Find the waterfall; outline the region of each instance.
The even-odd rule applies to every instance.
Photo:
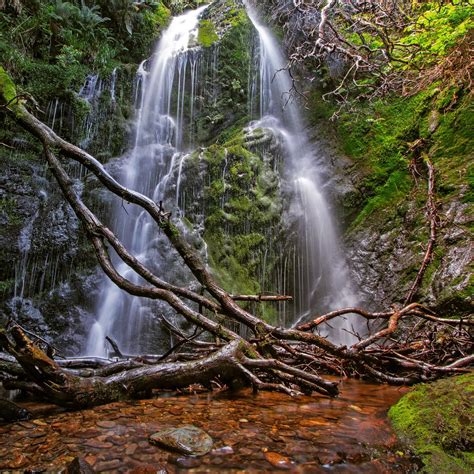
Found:
[[[261,285],[282,293],[295,295],[295,302],[285,323],[296,324],[315,313],[351,305],[356,302],[323,188],[319,182],[320,168],[319,159],[312,151],[298,106],[290,97],[292,81],[286,69],[286,62],[278,44],[269,30],[261,24],[250,6],[246,5],[248,15],[255,28],[257,43],[249,45],[253,59],[248,76],[248,111],[253,120],[247,128],[247,135],[254,143],[274,136],[269,153],[277,153],[283,159],[285,185],[291,198],[288,214],[297,237],[291,247],[286,249],[279,274],[272,282],[266,279],[268,248],[262,253]],[[198,24],[205,6],[174,18],[159,42],[151,59],[143,61],[139,66],[134,87],[136,122],[131,148],[119,166],[121,183],[148,196],[156,202],[163,201],[180,217],[185,216],[187,190],[183,178],[187,162],[200,151],[193,151],[195,137],[193,120],[200,112],[200,104],[194,99],[206,88],[208,100],[215,104],[219,97],[216,74],[219,61],[219,44],[212,48],[205,64],[197,40]],[[155,320],[159,314],[174,314],[164,303],[132,297],[104,278],[96,308],[97,318],[90,332],[86,351],[88,355],[106,356],[104,336],[111,336],[126,353],[157,352],[165,339]],[[189,283],[190,272],[182,265],[179,257],[143,210],[116,198],[110,225],[127,248],[142,262],[172,283],[185,285]],[[337,322],[323,334],[342,344],[350,342],[349,327]],[[123,277],[137,283],[141,282],[140,277],[116,257],[112,257],[118,271]],[[222,175],[224,190],[228,163],[227,150],[225,150]],[[84,96],[99,87],[91,82],[82,92]],[[114,88],[115,72],[112,76],[112,92]],[[220,205],[225,206],[225,192]],[[201,78],[211,78],[210,84]]]
[[[258,119],[251,124],[251,129],[267,128],[280,138],[283,144],[287,179],[292,185],[293,200],[290,211],[291,217],[297,220],[298,240],[293,267],[294,275],[283,275],[279,290],[284,293],[292,289],[295,297],[295,308],[293,318],[294,326],[317,313],[355,305],[357,300],[350,281],[346,263],[342,254],[336,229],[319,178],[321,171],[318,157],[312,151],[297,104],[290,96],[292,88],[292,80],[287,70],[287,63],[276,40],[268,28],[262,25],[252,7],[245,1],[248,15],[258,34],[258,43],[257,70],[249,89],[252,93],[251,104],[259,104]],[[342,319],[331,323],[331,327],[325,328],[321,333],[330,337],[335,343],[348,344],[355,340],[350,322]]]
[[[182,165],[185,139],[183,135],[185,119],[194,112],[187,110],[188,104],[184,98],[189,88],[194,93],[196,85],[196,60],[193,48],[196,44],[198,20],[206,6],[175,17],[162,36],[153,55],[150,71],[146,70],[149,60],[140,65],[136,90],[137,120],[132,148],[122,167],[121,181],[127,187],[138,191],[150,197],[156,202],[163,200],[165,191],[176,166]],[[142,301],[125,293],[108,279],[103,283],[97,307],[97,317],[89,336],[86,352],[91,355],[105,356],[104,336],[109,336],[116,340],[121,348],[128,353],[155,349],[152,331],[154,315],[165,310],[164,304]],[[175,264],[179,257],[167,245],[163,236],[157,235],[156,226],[145,212],[136,206],[117,200],[115,205],[113,228],[126,247],[141,261],[162,274],[168,269],[171,273],[173,265],[183,273],[182,267]],[[136,282],[141,280],[124,262],[117,264],[117,270],[122,276]]]

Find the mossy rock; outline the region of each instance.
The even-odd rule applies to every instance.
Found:
[[[213,24],[210,20],[201,20],[199,25],[198,40],[199,44],[204,47],[209,47],[213,45],[217,40],[218,42],[219,37]]]
[[[5,70],[1,65],[0,68],[0,103],[4,105],[9,103],[14,100],[17,94],[15,85]]]
[[[474,373],[464,375],[441,380],[428,384],[420,384],[407,394],[395,405],[390,409],[389,414],[395,429],[399,435],[421,459],[424,465],[423,472],[430,473],[465,473],[474,472],[474,456],[473,452],[474,442]]]

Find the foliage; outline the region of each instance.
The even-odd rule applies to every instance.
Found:
[[[440,79],[440,72],[431,70],[448,61],[446,68],[460,71],[459,78],[468,87],[472,85],[469,63],[472,67],[472,52],[469,47],[474,29],[474,3],[468,0],[434,0],[430,1],[394,0],[354,2],[336,1],[302,2],[289,14],[286,1],[275,0],[274,17],[285,24],[289,39],[291,66],[304,65],[318,71],[322,65],[326,70],[325,81],[332,83],[330,92],[340,102],[345,102],[352,96],[376,98],[396,90],[406,93],[417,89],[420,82],[429,84]],[[441,74],[449,78],[450,74]],[[448,59],[452,53],[455,57]],[[460,55],[464,58],[458,61]]]
[[[446,56],[469,32],[474,26],[474,4],[459,0],[439,6],[439,2],[418,2],[419,8],[415,13],[420,15],[406,27],[400,40],[400,51],[396,54],[403,60],[404,45],[417,46],[417,54],[412,57],[409,63],[404,67],[425,67],[439,61],[440,57]]]
[[[208,20],[201,20],[199,25],[198,42],[204,47],[209,47],[213,44],[219,39],[212,21]]]
[[[472,449],[474,445],[474,412],[472,402],[474,394],[474,374],[470,374],[438,381],[430,384],[421,384],[407,394],[390,410],[389,415],[396,430],[402,437],[422,459],[425,465],[424,471],[434,473],[448,472],[465,473],[471,472],[474,468],[474,461],[472,457]]]
[[[146,56],[158,30],[165,25],[169,17],[169,10],[160,2],[144,2],[137,4],[130,0],[69,1],[57,0],[23,2],[21,11],[7,7],[0,11],[0,61],[12,74],[17,84],[34,96],[42,105],[54,97],[65,96],[68,90],[77,90],[90,70],[109,75],[118,62],[133,62],[138,57]]]

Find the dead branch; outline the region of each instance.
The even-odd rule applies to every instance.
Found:
[[[124,356],[120,350],[118,345],[113,339],[108,336],[105,337],[105,338],[107,342],[111,345],[114,351],[115,356],[121,358],[125,357]]]
[[[448,56],[428,54],[423,44],[402,40],[413,32],[429,32],[434,26],[430,23],[418,21],[425,15],[422,3],[405,0],[368,0],[364,1],[346,0],[293,1],[291,7],[285,0],[276,0],[272,15],[275,22],[285,27],[290,60],[289,69],[305,68],[305,75],[313,74],[312,80],[317,78],[312,71],[337,63],[335,70],[328,75],[333,84],[325,96],[331,95],[340,105],[349,107],[349,96],[371,100],[393,92],[401,92],[405,95],[414,94],[436,81],[463,83],[467,91],[472,84],[472,32],[468,31]],[[440,8],[446,1],[438,0]]]
[[[437,207],[435,197],[435,169],[430,159],[426,157],[425,162],[428,169],[428,190],[427,205],[426,205],[429,224],[430,229],[430,233],[427,248],[423,260],[416,277],[405,300],[404,304],[405,306],[412,302],[414,297],[420,286],[427,268],[432,259],[433,251],[436,241],[438,222]]]
[[[472,320],[449,320],[440,318],[427,308],[415,303],[383,313],[370,313],[360,308],[350,308],[329,313],[296,328],[275,327],[239,306],[238,301],[286,301],[290,297],[278,295],[230,295],[219,285],[199,255],[181,234],[161,203],[157,204],[147,197],[123,186],[110,176],[97,160],[79,148],[65,141],[27,111],[21,102],[15,102],[2,109],[42,142],[47,163],[63,194],[82,224],[102,269],[117,286],[132,295],[164,301],[196,328],[193,336],[188,336],[164,319],[163,324],[181,340],[164,356],[138,358],[111,363],[97,360],[55,361],[32,342],[19,327],[14,325],[0,332],[0,346],[14,356],[21,368],[6,364],[15,374],[0,375],[9,385],[36,391],[65,406],[84,407],[149,394],[151,390],[183,388],[198,383],[209,387],[215,378],[232,387],[234,379],[246,380],[257,389],[277,390],[290,394],[318,392],[328,396],[338,395],[337,385],[323,379],[319,373],[320,368],[339,369],[340,373],[362,375],[390,383],[413,383],[457,372],[473,362],[464,352],[470,349],[467,329],[474,325]],[[111,193],[139,206],[151,216],[158,227],[166,236],[209,297],[171,284],[158,277],[132,255],[109,228],[105,226],[82,200],[57,154],[63,159],[69,158],[85,166]],[[374,333],[359,335],[359,342],[350,347],[339,347],[311,331],[317,326],[334,318],[351,313],[358,314],[369,320],[382,320],[386,325]],[[399,321],[410,316],[427,320],[434,328],[408,344],[397,339]],[[107,244],[113,248],[121,260],[142,277],[145,283],[139,284],[122,276],[109,256]],[[246,340],[222,324],[226,320],[241,323],[252,332],[251,340]],[[214,344],[195,340],[205,331],[221,342]],[[193,345],[193,352],[185,354],[176,350],[188,343]],[[446,332],[442,338],[437,337],[437,328],[441,324]],[[190,302],[200,307],[197,311]]]
[[[301,331],[309,331],[316,328],[318,326],[340,316],[345,315],[357,314],[368,320],[373,320],[390,319],[397,311],[381,312],[369,312],[363,309],[355,307],[351,307],[334,311],[318,317],[306,323],[300,325],[295,328]],[[402,316],[415,316],[433,322],[455,326],[464,324],[470,326],[474,326],[474,320],[470,319],[461,319],[441,318],[428,308],[418,303],[413,303],[401,309]]]
[[[283,295],[266,295],[261,294],[257,295],[229,295],[235,301],[242,301],[263,302],[273,302],[292,301],[294,297]]]

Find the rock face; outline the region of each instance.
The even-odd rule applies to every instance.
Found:
[[[409,291],[423,258],[427,240],[417,240],[416,235],[426,236],[427,224],[413,229],[409,223],[419,222],[420,215],[423,216],[423,209],[417,209],[412,204],[403,219],[399,216],[389,216],[378,224],[359,229],[350,234],[348,240],[348,259],[352,263],[353,273],[364,296],[365,301],[373,306],[386,307],[394,302],[402,301]],[[444,218],[440,227],[433,260],[425,276],[424,282],[418,294],[417,299],[435,308],[443,314],[462,314],[472,312],[472,299],[466,291],[469,287],[470,271],[474,255],[469,237],[463,226],[470,219],[467,205],[459,202],[452,202],[439,208],[439,212]]]
[[[196,47],[201,46],[200,87],[195,92],[194,120],[186,124],[185,136],[190,138],[189,149],[196,149],[175,166],[168,197],[184,212],[183,228],[208,261],[223,286],[234,293],[257,293],[275,288],[275,281],[284,279],[284,257],[291,253],[290,243],[294,232],[285,205],[287,201],[280,177],[283,158],[278,138],[266,129],[249,130],[249,71],[252,67],[252,51],[255,45],[255,34],[240,0],[216,0],[208,7],[200,23]],[[83,337],[91,324],[99,278],[94,255],[81,233],[77,220],[58,192],[54,181],[45,168],[38,143],[2,116],[3,133],[0,148],[0,322],[11,316],[30,330],[45,335],[67,354],[77,353],[83,346]],[[375,308],[404,300],[421,262],[427,237],[427,222],[424,213],[426,192],[423,182],[416,188],[411,182],[403,196],[385,202],[364,219],[359,218],[376,193],[368,184],[374,171],[368,164],[370,153],[382,161],[387,157],[362,146],[365,156],[359,157],[342,146],[344,132],[331,124],[313,123],[312,132],[326,193],[331,199],[345,235],[349,262],[364,303]],[[421,137],[432,144],[425,152],[432,156],[437,171],[439,226],[435,254],[417,298],[450,315],[472,311],[469,273],[473,252],[470,240],[472,192],[465,181],[469,139],[463,136],[462,97],[458,103],[437,100],[439,94],[427,98],[414,120],[388,144],[406,154],[407,143]],[[65,104],[50,104],[48,121],[60,134],[85,146],[117,176],[120,160],[110,160],[124,152],[132,128],[132,101],[135,93],[133,67],[121,68],[98,88],[95,76],[90,76],[82,91],[83,111],[74,124]],[[106,222],[111,206],[104,193],[97,190],[94,180],[86,178],[77,189]],[[275,305],[259,305],[260,316],[275,322],[278,316]],[[363,138],[368,140],[375,126],[372,118],[365,125]],[[176,10],[201,3],[175,1]],[[404,166],[406,175],[410,158],[405,162],[396,162],[395,168]],[[79,177],[84,170],[71,166],[72,173]],[[351,116],[354,128],[361,125]],[[323,104],[310,104],[316,110]]]
[[[211,451],[213,444],[212,438],[204,431],[192,425],[185,425],[178,428],[172,428],[158,432],[150,436],[149,440],[152,444],[156,444],[180,453],[188,455],[194,455],[201,456],[206,454]]]
[[[84,331],[83,326],[86,309],[78,306],[82,301],[78,283],[83,277],[79,276],[81,265],[78,258],[83,244],[79,236],[77,219],[58,193],[49,177],[39,162],[23,160],[22,156],[2,156],[0,160],[1,175],[0,182],[0,220],[2,227],[0,234],[0,296],[3,296],[0,307],[6,315],[12,317],[30,330],[47,336],[49,340],[55,340],[58,345],[72,349],[78,345],[76,336]],[[78,272],[74,271],[75,266],[79,267]]]
[[[4,142],[11,143],[12,148],[2,146],[0,150],[0,324],[10,317],[29,330],[43,336],[57,347],[61,354],[73,355],[79,352],[83,344],[83,337],[90,326],[93,299],[96,286],[96,262],[93,252],[81,231],[77,218],[58,190],[56,182],[45,166],[39,143],[4,117]],[[83,101],[87,110],[86,116],[73,117],[69,102],[56,102],[53,107],[44,107],[50,112],[45,119],[57,132],[66,137],[75,136],[76,140],[94,151],[107,150],[98,157],[104,160],[123,149],[128,130],[124,116],[131,101],[131,75],[122,71],[123,85],[116,77],[114,85],[113,101],[109,82],[96,83],[96,91],[90,90],[91,75],[82,89],[88,91],[73,97],[75,101]],[[77,180],[76,189],[87,200],[95,199],[93,194]],[[69,165],[72,176],[80,176],[82,172],[78,166]]]
[[[366,304],[375,308],[403,302],[410,290],[424,258],[428,242],[430,225],[427,209],[428,180],[425,160],[429,158],[435,170],[435,182],[434,199],[437,211],[436,241],[433,254],[415,299],[430,306],[441,314],[457,316],[471,313],[473,308],[472,293],[472,265],[474,254],[471,238],[472,222],[472,190],[466,165],[470,160],[472,144],[467,114],[469,98],[460,91],[431,89],[402,102],[392,97],[390,105],[380,108],[381,119],[388,123],[371,134],[364,131],[362,144],[356,132],[349,131],[349,139],[338,137],[348,149],[355,144],[362,152],[352,160],[352,166],[347,167],[346,174],[355,190],[354,198],[340,203],[344,209],[349,209],[348,230],[346,234],[348,261],[352,264],[353,274]],[[396,159],[390,171],[376,171],[391,159]],[[410,174],[408,170],[415,163],[417,167],[415,174]],[[419,150],[410,148],[411,143],[421,143]],[[449,110],[443,109],[446,100],[452,101]],[[399,118],[400,109],[409,111]],[[379,178],[383,185],[372,185]],[[351,126],[356,130],[360,126],[357,122]],[[400,124],[398,131],[390,124]],[[367,168],[371,160],[374,171]],[[385,140],[390,146],[380,145]],[[438,118],[435,127],[433,117]]]

